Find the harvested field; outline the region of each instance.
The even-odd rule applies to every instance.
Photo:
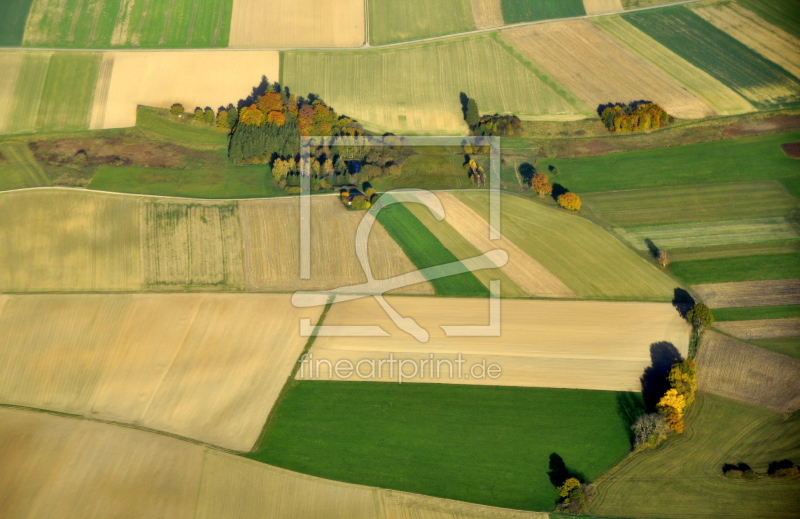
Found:
[[[674,288],[679,284],[653,265],[632,251],[603,229],[590,221],[559,209],[549,207],[513,196],[504,195],[502,199],[502,234],[559,279],[579,296],[592,298],[611,299],[671,300]],[[484,218],[488,220],[488,197],[483,193],[458,192],[454,196]]]
[[[0,397],[4,403],[47,409],[130,423],[189,437],[231,449],[247,450],[254,444],[273,405],[307,340],[299,335],[299,318],[308,317],[315,323],[322,309],[296,310],[285,295],[231,294],[108,295],[40,295],[8,296],[0,314],[2,368],[0,372]]]
[[[142,286],[140,259],[139,199],[135,197],[89,193],[72,190],[53,189],[2,193],[0,197],[0,221],[5,222],[0,228],[0,291],[11,292],[36,291],[110,291],[139,290]]]
[[[242,253],[242,241],[236,202],[221,203],[182,202],[175,200],[151,199],[145,201],[142,214],[145,237],[143,245],[145,283],[151,288],[193,288],[233,290],[242,289],[244,284]]]
[[[800,142],[796,142],[792,143],[786,143],[781,145],[781,147],[788,156],[794,158],[800,158]]]
[[[796,205],[796,200],[788,194],[781,184],[772,180],[762,181],[676,186],[580,194],[584,204],[593,217],[613,226],[636,226],[701,222],[719,220],[733,220],[741,218],[761,218],[789,216]]]
[[[363,46],[365,39],[365,8],[363,0],[279,0],[270,2],[268,9],[261,0],[233,0],[233,8],[229,47],[234,48],[252,48],[354,47]]]
[[[282,81],[294,91],[317,93],[339,112],[355,118],[375,131],[452,134],[467,132],[459,100],[459,92],[467,92],[479,100],[482,113],[514,113],[523,118],[536,118],[557,120],[582,118],[588,107],[576,108],[565,99],[552,80],[530,69],[490,36],[480,35],[466,38],[421,44],[392,49],[354,52],[333,52],[287,51],[282,56]],[[392,71],[404,71],[404,80],[399,82]],[[482,71],[465,75],[464,70]]]
[[[91,48],[106,48],[110,46],[178,48],[183,47],[227,47],[231,16],[231,0],[149,0],[145,1],[129,0],[33,0],[25,30],[24,41],[25,46]]]
[[[604,13],[619,12],[623,10],[621,0],[583,0],[584,8],[587,15],[602,14]]]
[[[113,425],[22,410],[0,409],[0,462],[6,469],[0,476],[0,514],[9,519],[26,518],[35,515],[55,518],[84,517],[111,517],[196,518],[233,516],[244,519],[262,517],[266,509],[273,518],[348,519],[369,519],[380,516],[389,519],[425,518],[430,519],[474,519],[499,517],[547,519],[547,514],[506,510],[326,480],[288,471],[164,436]]]
[[[473,21],[476,29],[482,29],[502,26],[504,23],[501,4],[502,0],[471,0],[471,6]]]
[[[442,192],[436,193],[445,210],[445,224],[449,224],[461,238],[469,243],[475,251],[470,251],[470,256],[461,255],[437,232],[435,225],[443,225],[434,221],[427,210],[415,204],[408,205],[419,219],[422,214],[428,218],[423,221],[460,260],[498,248],[507,252],[509,256],[509,262],[499,270],[512,281],[524,296],[545,297],[577,297],[576,294],[540,264],[534,260],[508,239],[492,240],[488,238],[488,223],[479,215],[460,201],[450,193]],[[498,279],[487,271],[479,271],[474,273],[488,288],[490,278]],[[484,279],[484,272],[489,276]]]
[[[800,408],[800,387],[797,383],[800,372],[800,361],[745,344],[712,331],[707,331],[703,334],[696,358],[698,370],[698,390],[792,414]]]
[[[10,190],[31,187],[47,186],[51,184],[50,180],[35,159],[32,153],[26,144],[17,142],[0,143],[0,154],[5,160],[0,162],[0,190]]]
[[[506,23],[509,24],[540,20],[561,18],[579,16],[586,14],[583,0],[502,0],[503,15]]]
[[[377,325],[393,335],[386,337],[318,337],[312,346],[313,362],[327,358],[334,366],[338,360],[388,359],[391,352],[399,359],[426,360],[433,351],[437,360],[446,359],[437,378],[435,371],[428,373],[424,365],[419,375],[412,373],[410,365],[405,366],[406,382],[565,388],[625,391],[641,391],[640,376],[651,361],[651,344],[664,341],[672,344],[685,356],[688,348],[689,328],[670,304],[651,303],[509,300],[502,300],[499,336],[447,337],[439,326],[486,326],[489,321],[489,303],[484,299],[395,298],[386,299],[402,316],[413,318],[431,334],[429,342],[421,343],[398,329],[375,300],[368,298],[335,304],[326,316],[325,325]],[[372,377],[350,376],[349,381],[369,380],[397,383],[399,375],[382,363]],[[500,377],[478,377],[480,370],[467,373],[471,366],[484,360],[488,365],[495,363],[502,367]],[[307,368],[296,375],[296,379],[338,379],[323,362],[318,376]],[[459,353],[465,358],[464,375],[447,365],[455,362]],[[369,375],[369,364],[361,367],[361,373]]]
[[[105,102],[99,96],[92,109],[92,120],[102,128],[116,128],[134,126],[136,122],[137,105],[143,105],[167,108],[174,103],[181,103],[189,111],[198,106],[202,108],[226,106],[250,95],[252,89],[260,83],[261,76],[265,75],[271,80],[277,80],[279,75],[279,53],[275,51],[197,51],[193,52],[125,52],[113,53],[113,68]],[[212,74],[207,71],[238,70],[237,74]],[[104,113],[101,121],[98,112]],[[164,70],[171,71],[165,76]]]
[[[659,69],[676,82],[686,88],[709,105],[718,115],[732,115],[755,111],[754,107],[739,94],[706,72],[695,66],[619,16],[592,18],[593,23],[622,44],[645,60],[651,65]]]
[[[668,251],[670,260],[674,262],[725,258],[729,257],[763,255],[784,254],[788,254],[793,253],[800,254],[800,242],[796,241],[784,242],[772,242],[752,244],[706,247],[698,247],[683,249],[673,249]]]
[[[715,323],[715,327],[726,333],[746,340],[800,336],[800,318],[787,318],[783,319],[761,319],[741,321],[728,321]]]
[[[322,290],[363,283],[367,280],[355,254],[355,236],[358,225],[365,213],[357,211],[348,211],[335,196],[314,196],[311,200],[311,280],[301,280],[299,260],[300,242],[299,199],[293,199],[240,201],[239,207],[244,245],[246,284],[248,290],[292,291],[297,290]],[[373,275],[378,279],[384,279],[415,270],[414,265],[379,224],[372,229],[369,254]],[[428,282],[400,289],[400,293],[433,294],[433,289]]]
[[[779,65],[796,77],[800,77],[800,39],[761,18],[753,12],[735,3],[727,2],[719,2],[711,4],[705,3],[691,6],[692,11],[713,25],[773,62]]]
[[[439,0],[432,2],[425,0],[405,0],[401,2],[394,0],[368,0],[369,14],[369,44],[374,45],[381,45],[469,31],[474,29],[470,0]]]
[[[800,99],[800,81],[782,68],[762,56],[683,6],[624,14],[623,18],[677,54],[730,87],[758,108],[762,108],[794,102]]]
[[[712,308],[726,308],[756,306],[793,305],[800,304],[800,279],[786,279],[780,280],[754,281],[693,285],[692,289],[699,295],[702,301]]]
[[[713,115],[713,110],[709,106],[641,58],[612,39],[585,19],[515,28],[502,32],[505,36],[546,69],[558,80],[592,107],[609,102],[629,102],[633,100],[646,99],[657,103],[673,116],[686,119],[700,118]]]
[[[791,223],[784,218],[763,218],[748,220],[731,220],[715,222],[703,222],[672,225],[658,225],[638,227],[615,228],[614,232],[622,239],[638,250],[645,251],[654,246],[659,249],[666,249],[741,244],[789,240],[796,240],[800,238]]]

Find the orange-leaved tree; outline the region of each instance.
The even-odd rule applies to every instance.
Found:
[[[566,192],[558,197],[558,204],[562,207],[566,209],[576,211],[580,210],[581,206],[581,201],[579,197],[575,194],[571,192]]]
[[[685,409],[686,403],[684,396],[679,394],[676,389],[669,389],[659,401],[656,407],[664,417],[669,427],[676,432],[682,433],[684,429],[683,413]]]
[[[552,193],[553,189],[552,185],[549,184],[549,177],[545,174],[539,173],[535,173],[531,180],[531,186],[534,191],[540,196],[538,197],[543,197]]]
[[[258,126],[262,124],[264,120],[264,113],[258,109],[256,105],[250,105],[252,106],[242,108],[239,114],[239,122],[246,125],[253,126]]]
[[[283,126],[286,122],[286,116],[284,112],[280,111],[270,111],[267,116],[267,120],[270,124],[274,124],[278,126]]]

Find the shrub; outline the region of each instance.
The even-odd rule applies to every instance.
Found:
[[[174,116],[179,116],[183,115],[185,111],[184,107],[180,104],[176,103],[172,105],[170,109],[170,113]]]
[[[290,194],[300,194],[302,191],[301,187],[297,186],[289,186],[285,187],[286,192]]]
[[[713,324],[715,320],[710,308],[706,305],[702,303],[696,303],[688,313],[686,317],[689,322],[699,331],[709,327]]]
[[[531,182],[531,186],[534,191],[540,196],[538,197],[543,197],[552,193],[553,189],[552,185],[549,184],[549,178],[546,174],[537,173],[532,176]]]
[[[639,416],[631,427],[634,434],[634,451],[640,451],[649,448],[654,448],[666,438],[670,430],[663,415],[658,413],[650,413]]]
[[[767,474],[772,477],[786,479],[800,477],[800,468],[788,459],[772,462],[770,462],[768,469]]]
[[[566,209],[575,211],[579,211],[581,207],[581,201],[579,197],[575,194],[570,192],[566,192],[558,197],[557,201],[560,206]]]
[[[204,111],[200,108],[198,107],[194,109],[194,114],[193,118],[195,122],[199,123],[203,123],[204,121]]]
[[[362,195],[358,195],[353,198],[350,205],[351,208],[359,210],[365,210],[370,208],[371,206],[370,202]]]
[[[220,109],[217,114],[216,119],[216,125],[218,129],[225,130],[229,130],[230,126],[228,122],[228,111],[224,109]]]

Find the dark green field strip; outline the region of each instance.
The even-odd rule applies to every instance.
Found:
[[[561,183],[570,190],[578,193],[599,192],[650,187],[749,181],[754,180],[798,178],[799,160],[790,158],[780,149],[780,144],[800,141],[800,132],[782,133],[716,141],[655,149],[569,159],[547,159],[547,163],[559,168],[559,176],[551,178],[551,183]]]
[[[531,21],[579,16],[586,14],[582,0],[502,0],[502,8],[504,20],[506,24],[511,24]]]
[[[762,348],[777,353],[800,359],[800,337],[784,337],[780,338],[759,339],[747,341]]]
[[[793,196],[800,199],[800,177],[796,177],[798,178],[784,179],[780,181],[789,192]],[[798,161],[798,167],[800,170],[800,161]]]
[[[800,241],[786,241],[758,243],[737,245],[726,245],[677,249],[670,249],[668,252],[670,260],[674,262],[683,261],[690,261],[725,258],[740,256],[748,256],[778,254],[800,254]]]
[[[377,219],[390,235],[400,246],[415,266],[420,269],[436,266],[458,261],[457,257],[452,253],[402,204],[396,203],[381,210],[377,215]],[[458,296],[475,296],[488,297],[488,289],[470,272],[430,280],[437,295]]]
[[[796,0],[738,0],[738,3],[751,10],[766,21],[779,27],[791,34],[800,37],[800,3]]]
[[[626,401],[632,408],[642,404],[639,394],[606,391],[427,384],[399,384],[376,382],[338,382],[304,381],[289,386],[258,449],[250,457],[266,463],[325,478],[516,509],[548,511],[554,508],[558,496],[548,477],[550,454],[560,455],[568,467],[593,480],[629,452],[628,429],[618,410]]]
[[[713,309],[713,315],[717,321],[735,321],[746,320],[769,319],[775,319],[795,317],[800,317],[800,305],[785,305],[781,306],[752,307],[732,308]]]
[[[632,23],[653,38],[688,61],[727,85],[760,108],[800,101],[800,81],[778,65],[768,60],[683,6],[677,6],[661,9],[637,12],[622,15],[624,19]],[[781,95],[769,100],[753,93],[755,89],[769,90],[778,87],[794,93],[787,95]]]
[[[697,284],[780,279],[800,278],[800,254],[777,254],[775,255],[762,255],[682,262],[674,262],[669,266],[674,274],[688,284],[692,285]]]
[[[0,46],[18,46],[22,45],[26,22],[31,4],[33,0],[3,0],[0,3]]]
[[[744,219],[787,216],[797,207],[797,201],[789,195],[781,184],[775,181],[693,185],[582,194],[581,198],[592,216],[610,225],[617,226],[635,226]]]

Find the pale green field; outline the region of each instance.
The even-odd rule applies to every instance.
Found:
[[[386,50],[352,52],[290,51],[282,54],[282,82],[297,94],[316,93],[339,112],[355,118],[367,127],[377,131],[450,134],[466,132],[459,96],[461,91],[477,100],[481,113],[514,113],[523,118],[559,119],[582,118],[581,111],[567,101],[569,94],[558,93],[551,86],[554,82],[520,61],[489,35],[482,35],[441,42],[421,44]]]
[[[557,208],[550,207],[505,194],[502,198],[502,235],[513,242],[557,277],[580,296],[602,299],[653,300],[672,300],[674,288],[681,285],[654,265],[625,246],[605,230],[586,219]],[[488,200],[485,193],[458,192],[455,196],[483,217],[488,218]]]
[[[368,0],[369,14],[370,45],[378,45],[427,38],[436,36],[469,31],[474,29],[470,0]]]
[[[625,46],[662,71],[668,76],[708,103],[719,115],[730,115],[756,111],[754,107],[745,99],[727,86],[665,47],[619,16],[592,18],[590,21]]]
[[[32,153],[26,144],[17,142],[0,143],[0,152],[5,160],[0,163],[0,190],[9,190],[32,187],[46,186],[51,185],[50,180],[35,159]]]
[[[656,247],[668,249],[744,244],[775,241],[795,240],[800,238],[790,223],[784,218],[763,218],[759,219],[701,222],[681,224],[619,228],[614,229],[615,234],[638,250],[648,250],[647,239],[652,240]]]

